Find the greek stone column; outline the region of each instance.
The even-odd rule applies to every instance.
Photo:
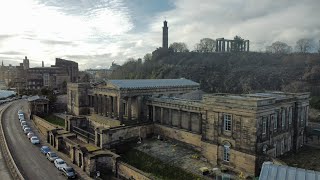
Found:
[[[199,113],[199,133],[202,134],[202,115],[203,114]]]
[[[113,99],[114,114],[114,118],[117,119],[118,119],[118,112],[117,114],[118,111],[117,106],[118,102],[116,101],[118,101],[117,96],[114,96]]]
[[[128,117],[127,115],[129,121],[130,120],[132,119],[131,104],[132,106],[132,97],[128,97],[127,106],[127,111],[128,115],[127,113]]]
[[[178,127],[181,128],[181,125],[182,113],[180,109],[177,111],[179,112],[178,121]]]
[[[104,98],[105,101],[104,110],[105,111],[104,116],[106,116],[107,118],[108,114],[108,96],[105,95]]]
[[[161,106],[160,113],[160,124],[163,124],[163,108]]]
[[[169,109],[169,121],[168,119],[169,123],[168,123],[171,127],[172,125],[172,109]]]
[[[188,112],[188,130],[191,131],[192,129],[192,123],[191,112]]]
[[[119,109],[119,119],[122,123],[123,122],[123,118],[124,108],[123,101],[120,97],[119,99],[119,103],[118,101],[119,105],[118,103]]]
[[[153,106],[153,114],[152,112],[153,117],[151,118],[153,118],[153,122],[156,122],[156,108],[157,107]]]
[[[218,40],[216,40],[216,52],[218,52]]]

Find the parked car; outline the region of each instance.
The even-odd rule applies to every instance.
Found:
[[[60,170],[65,167],[67,167],[67,166],[66,162],[62,159],[60,158],[58,158],[54,160],[54,164],[58,170]]]
[[[19,120],[24,119],[24,114],[18,114]]]
[[[31,130],[28,134],[27,132],[27,136],[29,139],[33,136],[35,136],[35,135]]]
[[[31,131],[31,128],[29,127],[27,127],[23,129],[24,133],[27,134]]]
[[[27,125],[27,122],[26,121],[22,121],[20,122],[22,127],[25,125]]]
[[[30,126],[26,125],[23,125],[22,128],[23,130],[28,127]]]
[[[56,159],[58,159],[59,158],[55,152],[49,151],[46,155],[47,159],[52,162]]]
[[[25,120],[24,116],[20,116],[22,117],[19,117],[19,121],[24,121]]]
[[[18,110],[18,115],[22,114],[23,116],[23,111],[22,110]]]
[[[47,146],[42,146],[40,149],[41,153],[43,153],[45,155],[52,150]]]
[[[63,175],[65,175],[68,179],[72,179],[77,177],[77,175],[73,168],[68,166],[67,167],[63,167],[61,170]]]
[[[32,136],[30,139],[31,143],[34,144],[39,144],[40,142],[39,138],[36,136]]]

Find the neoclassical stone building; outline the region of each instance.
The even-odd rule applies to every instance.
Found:
[[[152,80],[110,80],[92,85],[68,83],[68,112],[77,116],[87,115],[88,122],[81,125],[86,130],[94,134],[95,144],[103,148],[111,148],[120,143],[132,140],[137,137],[144,138],[150,135],[159,135],[183,142],[197,150],[210,162],[215,165],[222,166],[237,172],[243,172],[249,175],[257,175],[264,160],[273,157],[277,157],[289,151],[297,151],[304,144],[305,134],[305,128],[308,121],[309,93],[295,93],[273,92],[245,94],[240,95],[222,94],[206,94],[199,89],[199,84],[187,79],[157,79]],[[72,131],[73,126],[81,127],[69,117],[66,129]]]

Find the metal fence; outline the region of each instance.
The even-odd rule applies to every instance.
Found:
[[[90,132],[75,126],[72,127],[72,132],[73,132],[78,135],[85,139],[89,142],[89,141],[94,142],[95,142],[95,134],[94,134]]]

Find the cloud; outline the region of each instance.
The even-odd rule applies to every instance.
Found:
[[[4,51],[0,52],[1,55],[23,55],[23,53],[15,51]]]
[[[256,51],[263,50],[268,45],[275,41],[282,41],[294,47],[296,41],[301,38],[310,38],[318,40],[320,36],[320,13],[318,9],[320,5],[320,0],[281,0],[277,1],[263,0],[258,1],[250,0],[203,0],[199,1],[189,0],[139,0],[135,1],[115,0],[70,0],[66,1],[60,0],[12,0],[0,2],[0,20],[2,24],[0,30],[0,48],[3,56],[9,60],[13,58],[20,59],[27,56],[37,62],[46,61],[46,64],[53,64],[56,57],[64,57],[78,62],[81,69],[100,67],[109,67],[114,59],[119,65],[131,57],[137,58],[151,52],[162,45],[162,22],[166,18],[169,25],[169,43],[176,42],[185,42],[191,50],[201,38],[209,37],[214,39],[222,37],[230,39],[237,35],[250,40],[250,49]]]

